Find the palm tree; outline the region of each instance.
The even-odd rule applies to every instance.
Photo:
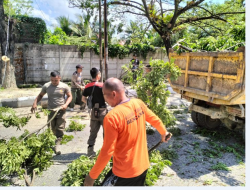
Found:
[[[61,29],[69,36],[73,33],[72,32],[71,26],[70,28],[72,22],[69,20],[69,17],[61,16],[57,17],[56,19],[59,23]]]

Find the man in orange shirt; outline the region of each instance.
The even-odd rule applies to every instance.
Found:
[[[166,136],[169,134],[160,119],[139,99],[130,99],[125,96],[125,89],[121,81],[115,78],[110,78],[105,81],[103,88],[103,94],[106,102],[112,107],[115,107],[105,117],[103,122],[104,132],[104,142],[102,148],[95,164],[86,178],[85,177],[84,186],[92,186],[112,156],[113,156],[113,165],[112,170],[108,173],[103,182],[103,186],[143,186],[145,181],[147,171],[150,165],[149,161],[147,144],[146,133],[146,121],[148,122],[158,130],[161,135],[163,142],[167,142],[171,137],[165,140]]]

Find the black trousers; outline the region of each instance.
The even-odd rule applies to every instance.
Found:
[[[101,186],[144,186],[145,181],[147,172],[147,170],[146,170],[140,175],[136,177],[130,178],[122,178],[114,175],[111,169],[105,177],[105,178],[102,183]]]

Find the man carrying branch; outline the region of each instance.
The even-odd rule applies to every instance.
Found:
[[[89,174],[85,179],[84,186],[93,186],[94,182],[98,177],[113,155],[113,169],[108,173],[103,182],[102,186],[143,186],[145,181],[147,171],[150,165],[147,146],[146,133],[146,121],[153,125],[158,130],[161,135],[163,142],[167,142],[171,137],[165,139],[169,133],[166,129],[161,120],[150,110],[147,107],[140,99],[128,99],[125,94],[125,89],[121,81],[115,78],[110,78],[105,81],[103,88],[103,94],[106,102],[112,107],[115,107],[105,117],[103,122],[104,132],[104,143],[96,162]]]
[[[51,82],[44,84],[40,93],[35,100],[31,109],[31,112],[34,113],[37,109],[37,104],[47,92],[48,96],[48,109],[53,109],[62,108],[58,112],[54,119],[51,122],[51,127],[54,134],[57,138],[55,144],[56,142],[56,145],[54,149],[55,154],[59,155],[62,152],[58,151],[58,146],[60,145],[62,138],[64,134],[65,124],[66,123],[65,118],[66,109],[72,100],[72,95],[70,91],[70,89],[68,85],[59,81],[61,80],[60,73],[56,71],[52,72],[51,71],[50,78]],[[56,111],[51,111],[49,115],[48,116],[48,121],[53,117]],[[65,103],[65,99],[65,94],[66,94],[68,98],[67,99]]]

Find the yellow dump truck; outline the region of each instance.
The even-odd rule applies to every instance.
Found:
[[[180,93],[182,97],[186,99],[192,103],[189,108],[193,122],[202,127],[209,129],[217,128],[222,123],[231,130],[235,130],[242,129],[244,137],[245,133],[245,65],[244,48],[239,48],[237,52],[198,52],[182,53],[179,55],[175,53],[170,53],[170,58],[174,58],[174,63],[181,68],[181,76],[175,81],[170,81],[171,86],[175,92]]]

